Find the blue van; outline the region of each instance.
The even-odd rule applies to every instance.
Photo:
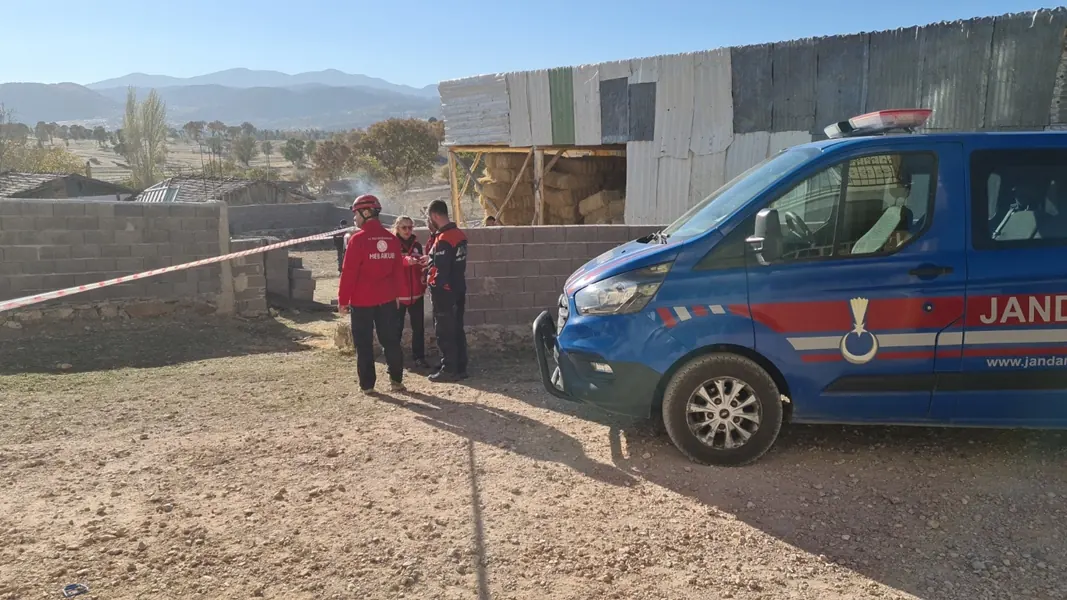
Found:
[[[544,387],[554,396],[634,417],[661,417],[670,439],[688,458],[704,464],[741,465],[757,460],[773,445],[783,422],[1067,428],[1067,132],[914,134],[929,119],[929,109],[872,112],[825,128],[829,139],[783,150],[730,181],[662,231],[615,248],[587,263],[567,280],[555,321],[547,310],[533,322],[535,346]]]

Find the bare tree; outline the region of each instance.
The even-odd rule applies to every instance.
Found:
[[[131,168],[131,177],[136,187],[147,188],[160,180],[167,150],[168,127],[166,123],[166,106],[154,89],[143,102],[138,103],[134,88],[130,87],[128,91],[123,127],[125,157]]]

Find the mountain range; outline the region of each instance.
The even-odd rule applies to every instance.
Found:
[[[135,73],[86,85],[73,84],[0,83],[0,103],[13,112],[13,119],[32,126],[38,121],[104,124],[114,127],[120,126],[128,87],[133,86],[141,99],[153,88],[167,104],[168,118],[175,127],[192,120],[219,121],[235,124],[247,121],[260,128],[285,129],[294,128],[343,129],[366,126],[389,117],[440,117],[440,103],[436,84],[420,88],[395,84],[378,78],[332,70],[293,74],[240,68],[186,78]]]

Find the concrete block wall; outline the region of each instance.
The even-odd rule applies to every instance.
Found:
[[[302,258],[296,257],[288,257],[288,276],[289,288],[288,293],[289,297],[296,300],[309,301],[313,301],[316,287],[316,281],[314,280],[312,270],[304,268]]]
[[[255,237],[270,236],[283,240],[297,238],[320,233],[337,228],[340,220],[347,220],[351,225],[352,219],[351,211],[328,202],[310,202],[291,204],[270,204],[235,206],[229,207],[229,227],[230,235],[236,237]],[[313,250],[328,249],[333,247],[333,240],[325,240],[299,245],[298,249]]]
[[[542,310],[555,308],[567,278],[586,262],[617,246],[663,228],[659,226],[598,225],[594,226],[549,226],[473,228],[465,231],[469,241],[467,272],[468,291],[465,309],[465,323],[468,327],[529,325]],[[418,238],[425,243],[428,237],[428,230],[417,230]],[[426,311],[430,314],[430,302]]]
[[[267,283],[263,254],[254,254],[249,256],[231,260],[231,269],[233,280],[234,308],[236,313],[242,316],[254,317],[267,314],[268,308],[266,295]],[[261,239],[231,240],[230,245],[230,252],[237,252],[267,245],[267,240]]]
[[[8,299],[85,284],[218,255],[225,251],[225,218],[218,204],[155,204],[70,200],[0,199],[0,299]],[[0,321],[34,320],[56,315],[67,318],[73,305],[84,316],[108,317],[124,313],[137,316],[167,312],[179,304],[218,308],[225,289],[220,264],[182,271],[83,293],[0,315]]]

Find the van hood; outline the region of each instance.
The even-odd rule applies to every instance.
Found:
[[[680,244],[673,243],[663,244],[653,241],[645,241],[633,240],[610,250],[587,262],[569,277],[564,286],[565,292],[568,296],[590,284],[612,276],[648,265],[673,259],[680,249]]]

